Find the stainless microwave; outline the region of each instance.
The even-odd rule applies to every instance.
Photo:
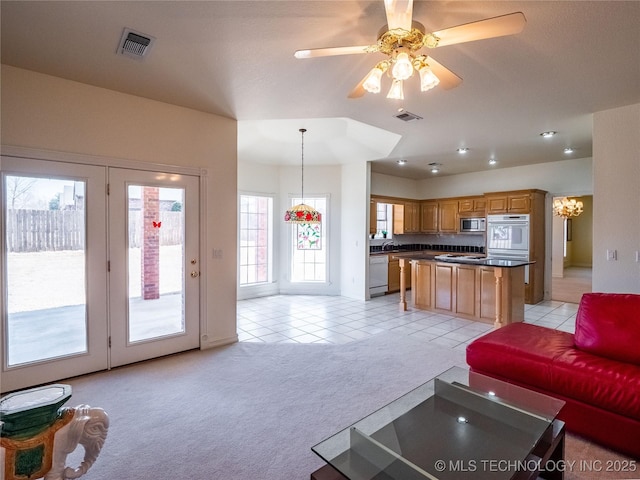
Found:
[[[486,232],[486,219],[479,217],[470,217],[468,218],[460,218],[460,224],[459,233],[467,233]]]

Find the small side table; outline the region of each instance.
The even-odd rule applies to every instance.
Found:
[[[77,478],[85,473],[97,459],[108,433],[109,419],[103,409],[83,405],[73,408],[61,408],[71,398],[71,385],[55,384],[12,393],[0,399],[0,460],[4,465],[4,479],[9,480],[24,480],[43,477],[47,480],[63,480],[67,478]],[[78,468],[66,467],[66,457],[75,450],[79,443],[83,445],[85,452],[84,459]]]

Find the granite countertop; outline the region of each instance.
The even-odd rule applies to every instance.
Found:
[[[454,254],[438,252],[432,252],[428,253],[420,252],[400,252],[393,255],[396,258],[403,258],[413,260],[425,260],[452,263],[511,268],[523,266],[536,263],[532,261],[525,261],[491,258],[487,258],[482,255],[476,255]]]

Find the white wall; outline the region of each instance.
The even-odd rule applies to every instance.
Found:
[[[554,162],[550,162],[519,167],[501,168],[487,171],[425,179],[418,181],[418,198],[424,199],[474,195],[490,192],[526,189],[538,189],[547,191],[553,194],[589,194],[593,192],[592,179],[592,158],[583,158]]]
[[[610,110],[599,112],[594,115],[593,146],[594,169],[593,266],[593,291],[631,293],[640,293],[640,264],[637,258],[640,253],[640,103]],[[606,261],[606,250],[617,250],[617,261]]]
[[[369,220],[368,222],[369,204],[370,164],[363,162],[358,164],[346,165],[342,167],[342,178],[349,180],[342,183],[341,262],[341,295],[362,300],[368,298],[368,261],[369,257],[368,244]]]
[[[205,233],[203,280],[206,284],[207,310],[203,319],[201,345],[205,347],[236,341],[236,264],[237,222],[236,209],[228,207],[236,204],[237,178],[237,124],[234,120],[58,78],[2,64],[1,117],[2,123],[1,144],[33,149],[80,154],[149,163],[206,169],[203,185],[206,190],[205,208],[207,220],[203,226]],[[213,249],[222,250],[222,257],[213,259]]]
[[[558,216],[552,215],[552,234],[551,265],[552,265],[551,270],[552,277],[563,278],[564,274],[564,242],[565,238],[564,225],[564,219]]]
[[[383,174],[371,172],[371,179],[370,194],[375,195],[416,199],[421,198],[417,188],[418,186],[416,180],[399,177]]]

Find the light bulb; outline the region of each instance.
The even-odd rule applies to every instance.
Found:
[[[377,67],[372,68],[365,80],[363,84],[363,88],[370,93],[379,93],[381,89],[381,78],[383,71]]]
[[[437,77],[427,65],[426,65],[419,70],[421,85],[421,91],[426,91],[433,88],[438,85],[440,81]]]
[[[402,100],[404,99],[403,88],[403,82],[400,80],[396,80],[394,79],[391,87],[386,98],[391,99]]]
[[[413,73],[413,66],[410,59],[408,54],[404,52],[398,53],[395,59],[395,63],[392,69],[392,75],[395,80],[405,80],[411,77]]]

